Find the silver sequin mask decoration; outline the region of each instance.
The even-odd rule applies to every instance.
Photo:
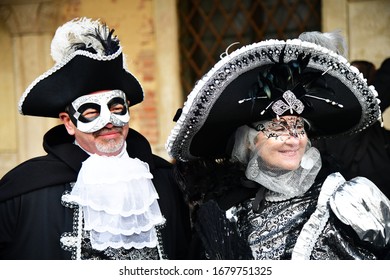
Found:
[[[106,91],[99,93],[91,94],[82,96],[73,101],[71,104],[73,110],[70,111],[72,121],[79,130],[85,133],[92,133],[101,129],[109,123],[111,123],[115,126],[123,126],[127,124],[130,119],[130,116],[128,110],[128,105],[126,101],[126,96],[124,92],[120,90],[113,90],[111,91]]]
[[[266,137],[270,138],[273,137],[280,140],[284,142],[291,136],[297,138],[301,137],[306,134],[304,126],[304,120],[300,117],[280,117],[271,121],[263,122],[258,123],[253,125],[253,128],[264,133]]]

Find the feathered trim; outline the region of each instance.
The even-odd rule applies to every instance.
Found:
[[[199,159],[189,162],[183,162],[177,161],[175,165],[175,175],[186,201],[191,204],[197,204],[210,199],[214,199],[219,197],[226,193],[229,190],[242,184],[241,179],[245,177],[245,169],[238,163],[234,163],[228,160]]]
[[[51,55],[55,62],[59,63],[64,60],[78,50],[84,50],[94,54],[105,56],[113,54],[119,49],[119,41],[117,37],[113,35],[114,30],[109,29],[106,24],[102,23],[98,20],[94,20],[87,18],[77,18],[66,23],[57,29],[57,30],[51,44]]]
[[[236,260],[253,259],[252,253],[247,241],[247,236],[242,236],[238,230],[237,225],[226,218],[225,212],[220,209],[215,201],[211,200],[200,206],[197,212],[197,219],[194,227],[202,243],[205,253],[205,258],[213,260]]]
[[[303,41],[310,42],[319,45],[328,49],[331,50],[337,54],[342,56],[345,57],[347,56],[347,45],[344,38],[341,33],[339,30],[335,31],[322,33],[317,31],[305,32],[301,33],[298,38]]]
[[[327,86],[322,74],[322,72],[304,72],[311,58],[310,54],[299,53],[298,58],[284,63],[285,51],[286,46],[284,46],[280,53],[278,62],[271,55],[267,54],[269,58],[273,63],[267,67],[264,71],[259,73],[256,81],[251,88],[248,95],[252,102],[252,110],[254,109],[255,101],[260,98],[268,99],[270,103],[262,113],[263,114],[267,111],[273,117],[277,117],[277,112],[273,112],[271,109],[271,105],[275,104],[278,100],[285,98],[285,91],[292,91],[297,99],[301,100],[305,107],[312,108],[310,100],[314,95],[314,99],[317,94],[323,92],[327,97],[334,96],[334,90]],[[293,112],[288,111],[290,115]]]

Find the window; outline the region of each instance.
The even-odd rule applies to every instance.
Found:
[[[321,0],[315,0],[199,0],[178,0],[179,20],[180,24],[179,35],[181,74],[181,81],[184,96],[188,95],[196,82],[220,59],[220,55],[230,46],[229,52],[244,45],[271,38],[278,39],[296,38],[299,34],[305,31],[321,31]]]

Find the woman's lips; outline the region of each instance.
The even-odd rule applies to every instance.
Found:
[[[279,152],[283,154],[283,155],[294,156],[298,153],[298,150],[283,150]]]

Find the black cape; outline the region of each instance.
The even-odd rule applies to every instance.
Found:
[[[61,248],[60,239],[62,233],[73,231],[73,210],[61,204],[61,197],[66,190],[70,190],[70,182],[75,182],[83,161],[88,158],[88,154],[77,146],[73,144],[74,138],[67,133],[62,124],[45,133],[43,146],[48,155],[31,159],[19,165],[5,175],[0,181],[0,259],[71,259],[71,253]],[[161,231],[164,253],[170,259],[182,259],[186,256],[189,232],[189,224],[188,209],[173,178],[171,164],[151,152],[150,144],[143,136],[134,130],[130,129],[127,139],[127,150],[130,157],[137,158],[149,164],[150,171],[153,175],[153,182],[160,197],[158,201],[162,213],[166,220],[166,223]]]

